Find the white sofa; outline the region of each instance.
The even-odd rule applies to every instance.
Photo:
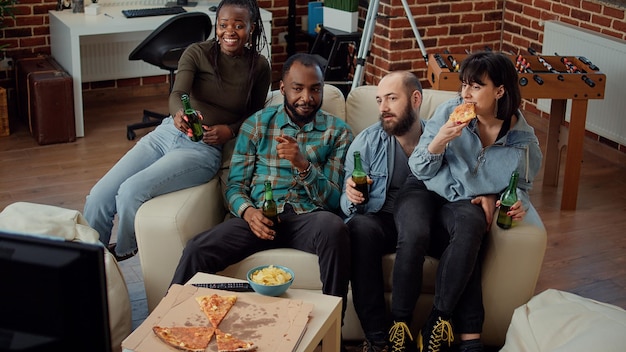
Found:
[[[97,231],[92,229],[79,211],[48,205],[25,202],[17,202],[9,205],[0,213],[0,229],[12,232],[44,236],[59,237],[71,241],[101,245]],[[113,352],[122,352],[121,343],[132,331],[131,309],[129,293],[121,270],[113,255],[105,249],[104,254],[110,329]]]
[[[186,242],[196,234],[222,222],[227,213],[223,201],[222,185],[227,176],[229,155],[225,155],[223,169],[217,177],[206,184],[157,197],[143,204],[136,216],[135,227],[149,310],[154,309],[166,292]],[[536,211],[531,208],[525,221],[506,231],[494,225],[487,239],[487,249],[483,267],[483,291],[486,314],[483,336],[483,340],[487,345],[500,346],[504,344],[505,337],[514,309],[525,303],[533,296],[545,249],[547,236],[546,231]],[[257,253],[230,267],[219,274],[244,279],[247,271],[256,265],[273,263],[288,266],[296,272],[296,279],[292,288],[321,291],[317,256],[293,249],[274,249]],[[346,99],[338,88],[327,84],[324,90],[324,100],[322,109],[346,119],[356,134],[379,119],[375,98],[376,86],[362,86],[352,90]],[[431,309],[434,291],[435,274],[438,261],[428,257],[424,267],[424,281],[421,295],[416,308],[412,329],[417,332]],[[439,104],[457,93],[425,89],[420,116],[428,119]],[[348,307],[342,332],[344,340],[358,340],[364,337],[349,295]],[[389,255],[384,258],[388,298],[391,291],[391,277],[394,255]],[[271,92],[270,103],[282,103],[282,96],[276,92]]]

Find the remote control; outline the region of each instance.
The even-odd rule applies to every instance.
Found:
[[[191,285],[198,287],[215,289],[231,291],[240,292],[252,292],[253,290],[249,283],[245,282],[232,282],[228,283],[195,283]]]

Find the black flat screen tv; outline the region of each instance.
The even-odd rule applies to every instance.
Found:
[[[25,352],[54,351],[74,351],[111,352],[111,347],[105,268],[104,261],[104,248],[98,245],[66,241],[61,239],[10,233],[0,231],[0,351],[21,351]]]

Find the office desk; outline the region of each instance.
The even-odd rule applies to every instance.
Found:
[[[128,55],[137,45],[164,21],[173,16],[158,16],[126,19],[120,11],[127,9],[157,7],[164,6],[165,1],[160,2],[150,1],[125,1],[122,6],[115,3],[101,5],[100,15],[86,15],[82,13],[74,13],[70,10],[49,12],[50,24],[51,52],[56,61],[73,77],[74,106],[76,133],[78,137],[84,137],[82,82],[89,82],[158,75],[164,75],[169,72],[140,61],[128,61]],[[262,53],[271,60],[271,26],[272,16],[271,12],[261,9],[261,14],[269,48]],[[215,13],[208,10],[209,6],[216,3],[200,2],[196,7],[186,7],[186,11],[199,11],[207,13],[215,25]]]

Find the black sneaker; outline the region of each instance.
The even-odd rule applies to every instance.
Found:
[[[359,352],[388,352],[388,348],[385,344],[381,345],[374,344],[367,340],[365,340],[362,344],[358,346],[356,351]]]
[[[439,315],[435,314],[431,314],[425,326],[419,334],[418,341],[419,351],[438,352],[442,350],[442,343],[447,342],[449,348],[454,339],[452,328],[450,321],[443,318]]]
[[[115,252],[116,247],[116,243],[112,243],[107,246],[108,250],[112,253],[115,258],[117,262],[120,262],[131,258],[137,254],[138,250],[136,249],[130,253],[120,256]]]
[[[391,328],[389,332],[389,347],[391,352],[412,352],[416,351],[416,347],[413,340],[410,330],[408,326],[405,322],[394,322],[394,324]]]
[[[459,346],[459,352],[484,352],[484,347],[480,339],[475,339],[471,340],[462,340]]]

